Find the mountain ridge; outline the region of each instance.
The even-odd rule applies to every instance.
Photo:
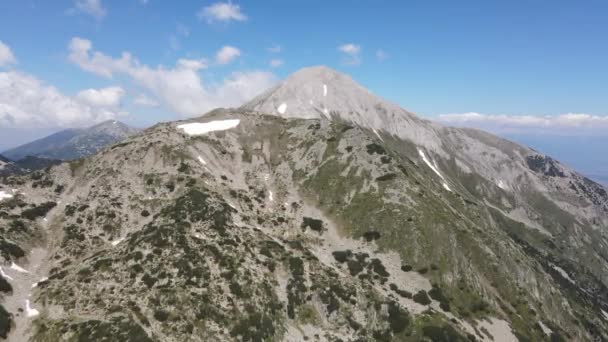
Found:
[[[422,132],[409,140],[365,121],[363,126],[347,120],[351,107],[335,108],[328,118],[322,111],[311,118],[288,117],[291,101],[275,90],[238,109],[216,109],[199,118],[158,124],[88,157],[25,176],[9,178],[0,185],[5,198],[0,201],[0,264],[12,291],[4,291],[0,308],[9,313],[9,337],[33,341],[97,339],[156,341],[303,341],[422,341],[599,341],[608,338],[607,239],[606,191],[553,159],[488,133],[444,127],[409,117]],[[310,82],[323,98],[325,84],[331,97],[331,86],[313,78]],[[378,117],[399,115],[382,111],[389,106],[380,104]],[[255,109],[273,103],[271,113]],[[420,145],[418,139],[427,136],[435,140]],[[358,121],[375,106],[362,113],[352,114]]]
[[[132,128],[117,120],[108,120],[101,123],[85,128],[69,128],[42,138],[2,152],[5,156],[13,160],[18,160],[28,156],[49,158],[50,159],[71,160],[80,158],[94,153],[105,146],[116,142],[122,140],[131,135],[137,133],[140,129]]]

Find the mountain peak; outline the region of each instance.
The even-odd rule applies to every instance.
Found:
[[[314,66],[301,69],[292,74],[277,86],[262,94],[247,104],[242,108],[267,113],[271,113],[286,117],[316,118],[325,117],[330,119],[333,114],[340,112],[366,112],[374,106],[385,101],[374,96],[368,91],[357,83],[348,75],[344,74],[325,66]]]
[[[428,148],[438,149],[436,136],[435,125],[421,119],[397,105],[373,94],[355,81],[348,75],[339,72],[325,66],[314,66],[301,69],[292,74],[279,84],[258,96],[240,108],[266,114],[272,114],[288,118],[303,118],[308,119],[319,118],[343,120],[375,131],[383,131],[400,137],[409,139]]]

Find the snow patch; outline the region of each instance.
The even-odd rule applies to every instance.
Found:
[[[551,267],[559,273],[560,273],[561,276],[573,284],[575,284],[575,282],[569,275],[565,270],[560,267],[555,265],[551,265]]]
[[[32,288],[38,287],[37,286],[38,284],[47,280],[49,279],[47,277],[43,277],[43,278],[33,284],[32,283]]]
[[[215,131],[221,131],[230,129],[236,127],[240,123],[240,119],[234,119],[230,120],[222,120],[212,121],[204,123],[191,123],[179,125],[176,127],[179,129],[183,129],[186,134],[191,135],[200,135]]]
[[[602,314],[604,317],[604,319],[608,320],[608,313],[602,309],[601,310]]]
[[[40,314],[38,310],[31,307],[30,302],[29,300],[26,300],[26,311],[27,317],[34,317],[39,315]]]
[[[4,191],[0,191],[0,201],[4,200],[5,199],[9,199],[13,197],[13,195],[8,193]]]
[[[323,113],[326,117],[330,118],[329,114],[329,110],[327,108],[323,108]]]
[[[284,114],[285,113],[287,108],[287,104],[286,103],[282,103],[277,109],[277,110],[280,114]]]
[[[30,272],[26,270],[19,266],[13,262],[12,263],[10,268],[18,272],[23,273],[28,273]]]
[[[373,133],[382,141],[384,141],[383,139],[379,134],[376,129],[372,129]]]
[[[14,280],[11,276],[7,275],[3,270],[1,266],[0,269],[0,275],[4,278],[8,280]]]
[[[124,242],[124,237],[120,238],[111,242],[112,247],[113,246],[116,246],[122,242],[123,240]]]
[[[326,97],[327,95],[328,89],[326,84],[323,84],[323,96]]]
[[[497,185],[500,188],[504,190],[508,189],[507,188],[507,187],[504,181],[502,180],[498,180]]]
[[[271,202],[274,201],[273,194],[271,190],[268,191],[269,195],[269,199]]]
[[[424,152],[419,148],[418,149],[419,154],[427,166],[443,180],[443,184],[442,184],[445,189],[451,192],[452,191],[447,184],[447,182],[443,175],[439,172],[438,168],[435,162],[431,163],[427,158]]]
[[[198,158],[198,160],[201,164],[206,165],[206,163],[204,159],[199,155]]]
[[[540,321],[538,322],[541,329],[545,335],[550,336],[552,334],[552,330],[545,325],[542,321]]]

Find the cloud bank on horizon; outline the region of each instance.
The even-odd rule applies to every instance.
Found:
[[[497,133],[535,134],[568,135],[608,135],[608,116],[593,115],[582,113],[569,113],[551,116],[519,115],[500,115],[484,114],[473,112],[467,113],[459,113],[439,115],[431,119],[447,125],[462,127],[468,127],[481,129]]]

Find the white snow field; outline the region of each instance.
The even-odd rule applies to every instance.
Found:
[[[235,119],[230,120],[222,120],[212,121],[204,123],[192,123],[182,124],[177,126],[178,129],[182,129],[186,134],[191,135],[201,135],[206,134],[210,132],[227,130],[238,126],[241,120]]]

